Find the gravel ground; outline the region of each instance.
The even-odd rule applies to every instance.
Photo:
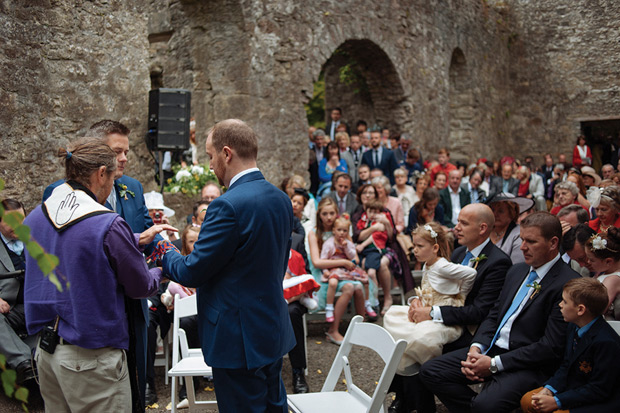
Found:
[[[319,321],[310,321],[308,325],[308,372],[307,381],[311,391],[319,392],[326,378],[334,358],[338,350],[338,346],[326,341],[324,333],[327,329],[327,323]],[[384,366],[383,360],[371,350],[357,347],[352,350],[350,357],[351,368],[353,380],[357,386],[371,396]],[[158,379],[156,384],[159,399],[156,407],[148,409],[146,413],[167,412],[166,408],[170,402],[170,385],[166,386],[164,382],[164,367],[157,367],[156,372]],[[21,404],[5,396],[3,392],[0,392],[0,412],[22,412]],[[203,379],[196,397],[200,400],[215,400],[215,394],[212,389],[213,383]],[[292,393],[292,374],[289,361],[285,357],[282,376],[288,393]],[[36,395],[32,395],[30,400],[29,411],[33,413],[44,413],[42,400]],[[346,386],[343,382],[344,376],[342,375],[336,390],[345,390]],[[341,325],[341,334],[345,332],[348,324],[345,320]],[[448,411],[438,403],[438,413],[444,413]],[[386,408],[391,403],[392,395],[388,394],[386,401]],[[202,409],[206,412],[217,412],[217,409]]]

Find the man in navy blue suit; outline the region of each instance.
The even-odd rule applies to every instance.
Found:
[[[369,166],[371,170],[376,169],[382,170],[384,175],[389,178],[392,185],[395,183],[393,174],[394,170],[398,169],[399,167],[393,152],[389,149],[381,146],[381,133],[378,131],[372,131],[370,138],[371,148],[362,155],[362,164],[365,164]]]
[[[110,120],[102,120],[92,125],[85,136],[103,139],[117,154],[117,172],[113,190],[107,200],[106,206],[119,214],[130,226],[134,233],[142,233],[153,225],[144,201],[143,188],[139,181],[124,175],[129,149],[129,128],[119,122]],[[127,298],[127,310],[130,315],[130,326],[133,326],[133,332],[130,336],[130,348],[135,348],[135,365],[137,369],[138,388],[132,388],[134,399],[134,411],[144,411],[146,387],[146,362],[148,307],[146,299],[133,299]],[[60,180],[53,183],[46,188],[43,195],[43,201],[47,200],[55,188],[65,182]],[[161,236],[157,235],[153,243],[146,246],[145,251],[148,257],[157,242],[162,240]],[[130,356],[130,368],[134,364]],[[139,400],[140,406],[135,403]],[[139,396],[135,391],[139,391]]]
[[[256,133],[241,120],[232,119],[218,122],[209,133],[205,149],[210,160],[210,165],[221,185],[228,187],[228,191],[210,204],[192,253],[185,257],[174,251],[168,251],[163,258],[164,271],[175,281],[187,287],[197,287],[199,328],[202,348],[206,363],[212,366],[218,407],[221,412],[287,412],[286,392],[281,378],[282,356],[294,347],[295,341],[286,303],[283,297],[282,280],[287,267],[293,221],[292,205],[287,195],[265,180],[256,163],[258,147]]]

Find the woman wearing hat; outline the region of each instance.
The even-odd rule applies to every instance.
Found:
[[[495,224],[490,236],[492,242],[509,256],[513,264],[525,262],[523,254],[521,250],[520,228],[517,221],[520,214],[529,210],[534,206],[535,202],[531,199],[520,197],[516,197],[509,193],[500,193],[491,200],[489,206],[493,211],[495,219]]]
[[[144,194],[145,204],[148,210],[150,216],[154,224],[170,224],[168,217],[169,218],[175,216],[175,211],[169,208],[164,205],[163,195],[160,192],[152,191]],[[165,239],[173,241],[178,239],[176,231],[166,231],[159,234]]]
[[[597,218],[589,222],[589,226],[598,233],[607,231],[611,227],[620,228],[620,187],[613,185],[601,190],[599,198],[593,200],[592,204],[596,211]]]

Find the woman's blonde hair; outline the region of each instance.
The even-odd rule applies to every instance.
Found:
[[[326,198],[322,198],[318,205],[317,210],[316,229],[316,233],[319,250],[322,248],[323,242],[323,233],[327,231],[323,226],[320,216],[321,211],[324,209],[331,206],[338,214],[338,207],[336,201],[328,197],[324,197]]]

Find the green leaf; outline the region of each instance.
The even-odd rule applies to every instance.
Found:
[[[16,373],[14,370],[5,370],[0,375],[5,393],[8,397],[12,397],[15,389]]]
[[[0,367],[3,371],[6,367],[6,358],[3,353],[2,355],[0,352]]]
[[[22,214],[17,211],[9,211],[3,215],[3,222],[4,222],[12,228],[14,229],[18,227],[22,224],[24,217]]]
[[[18,400],[23,402],[26,403],[28,402],[29,390],[25,387],[19,387],[15,392],[14,398]]]
[[[59,263],[59,259],[55,255],[44,253],[42,257],[37,258],[37,262],[40,269],[46,275],[50,274]]]
[[[53,272],[49,274],[49,281],[56,286],[56,287],[61,293],[63,290],[62,286],[58,279],[56,275]]]
[[[5,187],[4,180],[0,178],[0,190],[1,192],[4,188]]]
[[[17,236],[22,242],[26,242],[30,241],[30,228],[25,225],[21,225],[14,229],[14,231]]]
[[[31,256],[35,259],[39,259],[38,258],[43,256],[44,255],[44,251],[42,247],[35,241],[29,241],[26,243],[26,247]]]

